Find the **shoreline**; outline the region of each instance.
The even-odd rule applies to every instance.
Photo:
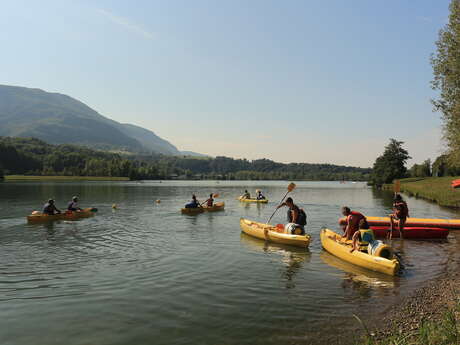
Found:
[[[4,175],[4,181],[64,181],[130,181],[129,177],[121,177],[99,176],[51,176],[29,175]]]
[[[418,341],[422,333],[433,332],[433,336],[443,335],[441,329],[445,326],[447,313],[453,314],[457,329],[460,331],[460,239],[457,233],[454,238],[456,245],[452,251],[445,269],[440,275],[425,282],[419,287],[406,296],[401,298],[399,302],[390,306],[383,311],[382,318],[365,326],[371,331],[355,344],[372,344],[376,345],[399,344],[423,344]]]

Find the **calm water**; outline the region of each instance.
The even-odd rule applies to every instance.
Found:
[[[125,182],[110,183],[86,182],[0,183],[0,234],[2,259],[0,263],[0,344],[68,345],[99,344],[297,344],[348,343],[350,336],[337,338],[335,332],[340,329],[349,333],[358,327],[351,314],[356,313],[366,320],[378,319],[379,312],[424,282],[453,266],[445,264],[457,260],[456,244],[459,233],[450,233],[448,241],[392,241],[404,260],[405,269],[402,277],[390,277],[370,272],[342,262],[321,249],[319,230],[323,225],[336,229],[340,206],[346,204],[368,215],[387,215],[391,207],[391,194],[374,192],[360,183],[310,182],[300,183],[291,196],[308,211],[308,231],[314,237],[309,251],[288,247],[270,245],[242,234],[239,227],[240,216],[265,222],[286,190],[287,182],[152,182]],[[100,210],[95,217],[75,222],[57,222],[46,225],[28,225],[24,217],[53,196],[62,208],[72,195],[80,195],[82,206],[94,206]],[[221,193],[218,200],[226,202],[225,212],[192,216],[181,215],[179,209],[193,192],[202,198],[212,192]],[[420,200],[408,198],[412,216],[450,218],[460,215]],[[241,204],[234,199],[245,189],[263,189],[271,201],[267,205]],[[274,223],[284,222],[285,210],[279,210]],[[110,207],[114,202],[120,207],[115,211]]]

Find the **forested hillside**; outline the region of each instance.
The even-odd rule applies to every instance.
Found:
[[[76,144],[98,149],[117,150],[136,152],[152,152],[173,155],[181,154],[175,146],[156,135],[151,131],[134,125],[119,123],[103,116],[85,104],[69,96],[57,93],[51,93],[38,89],[12,86],[0,85],[0,136],[23,137],[35,137],[50,143],[59,144]]]
[[[52,145],[37,139],[32,139],[0,137],[0,168],[7,174],[48,175],[128,177],[132,179],[162,179],[179,178],[212,179],[245,179],[256,180],[260,179],[279,180],[367,180],[371,169],[322,164],[293,163],[287,164],[279,163],[266,159],[249,161],[245,159],[235,159],[226,157],[206,158],[199,158],[159,155],[124,155],[94,150],[84,147],[72,145]]]

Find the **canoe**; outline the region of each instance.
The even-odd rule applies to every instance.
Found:
[[[215,203],[212,207],[202,206],[204,207],[190,208],[182,208],[180,213],[192,215],[203,213],[206,212],[213,212],[220,211],[224,210],[225,204],[224,202],[217,202],[219,203]]]
[[[414,227],[435,228],[456,229],[460,229],[460,219],[440,219],[418,218],[407,218],[406,222],[405,227]],[[390,217],[366,217],[369,225],[372,226],[383,226],[390,227]],[[339,225],[345,225],[347,220],[343,217],[339,219]]]
[[[451,183],[451,186],[454,188],[459,188],[460,186],[460,179],[455,179],[457,180],[453,180]]]
[[[283,230],[274,226],[257,222],[256,222],[241,218],[240,221],[240,226],[243,232],[250,236],[263,240],[271,242],[289,245],[306,248],[308,247],[311,239],[310,235],[297,235],[287,234],[280,231],[284,231]]]
[[[241,202],[252,203],[268,203],[268,199],[263,199],[259,200],[255,199],[247,199],[240,197],[237,199]]]
[[[321,242],[324,249],[331,254],[343,260],[358,266],[374,271],[383,273],[394,276],[399,271],[399,261],[393,258],[389,259],[381,257],[370,255],[364,252],[356,251],[350,253],[351,247],[351,241],[346,241],[344,242],[340,241],[341,237],[340,235],[329,229],[323,228],[320,233]]]
[[[446,239],[449,233],[449,229],[443,228],[438,228],[416,227],[405,227],[403,233],[405,239]],[[387,226],[369,226],[374,232],[375,238],[386,238],[389,227]],[[399,238],[401,233],[396,229],[392,233],[392,238]]]
[[[38,211],[34,211],[31,215],[27,216],[28,222],[33,223],[47,222],[51,221],[62,220],[77,220],[83,218],[87,218],[93,216],[97,212],[97,208],[87,208],[80,211],[66,211],[60,214],[50,215],[44,214]]]

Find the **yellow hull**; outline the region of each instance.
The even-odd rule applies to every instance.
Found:
[[[237,199],[241,202],[252,203],[268,203],[268,199],[263,199],[259,200],[255,199],[247,199],[240,197]]]
[[[28,222],[33,223],[37,223],[54,221],[61,220],[77,220],[83,218],[87,218],[93,216],[97,209],[91,208],[86,208],[81,211],[77,212],[71,212],[67,211],[60,214],[50,215],[45,214],[38,212],[32,214],[27,217]]]
[[[224,202],[218,202],[220,203],[216,203],[211,207],[206,207],[208,206],[193,208],[182,208],[181,211],[182,214],[187,214],[192,215],[199,214],[205,212],[215,212],[224,210],[225,205]]]
[[[341,242],[336,241],[341,238],[341,236],[329,229],[321,229],[320,236],[322,245],[325,250],[343,260],[358,266],[374,271],[394,276],[399,271],[399,262],[395,259],[389,260],[381,257],[373,256],[363,252],[357,251],[350,253],[351,247],[351,241]]]
[[[306,248],[309,246],[311,238],[309,235],[294,235],[278,232],[278,229],[276,227],[266,224],[255,222],[246,219],[240,218],[240,226],[243,232],[250,236],[258,238],[270,242],[283,244]]]

